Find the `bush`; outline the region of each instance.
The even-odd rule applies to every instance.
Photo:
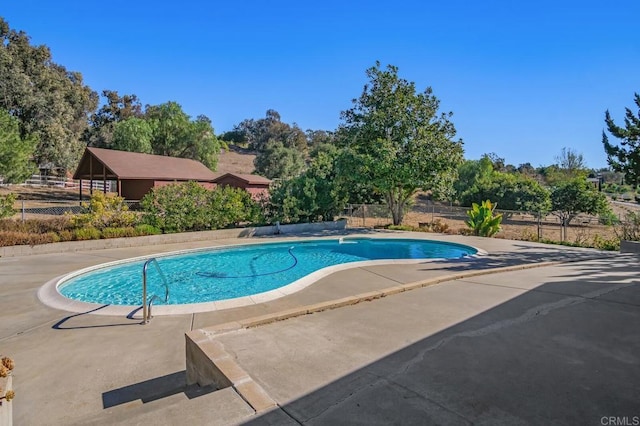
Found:
[[[70,230],[63,230],[58,232],[58,235],[61,242],[68,241],[72,241],[74,238],[74,232]]]
[[[17,231],[0,231],[0,246],[29,245],[33,245],[51,243],[59,241],[57,234],[50,232],[42,234],[36,234]]]
[[[386,228],[390,230],[407,231],[414,231],[417,229],[412,226],[408,225],[390,225],[387,227]]]
[[[157,235],[162,234],[161,230],[153,226],[146,224],[140,224],[135,226],[135,230],[137,235],[141,236],[152,235]]]
[[[83,228],[76,229],[74,232],[74,240],[87,240],[100,239],[102,233],[97,228],[88,226]]]
[[[104,239],[110,238],[114,238],[133,237],[138,236],[138,234],[135,229],[136,228],[130,227],[109,227],[102,229],[101,234]]]
[[[609,238],[611,239],[604,238],[596,234],[593,239],[593,246],[598,249],[602,250],[615,251],[620,251],[620,239],[616,238]]]
[[[0,195],[0,219],[13,216],[16,213],[13,207],[16,199],[16,195],[11,193],[4,196]]]
[[[485,200],[480,206],[476,203],[472,203],[472,209],[466,212],[469,218],[470,219],[465,222],[474,235],[486,237],[491,237],[500,230],[500,224],[502,220],[502,214],[494,215],[495,204],[494,206],[490,200]]]
[[[624,219],[616,230],[616,233],[621,240],[634,241],[640,241],[640,212],[628,212]]]
[[[598,220],[600,224],[609,226],[617,224],[620,222],[617,216],[611,211],[606,211],[608,212],[601,213],[599,216]]]
[[[88,225],[95,228],[100,229],[108,227],[125,227],[132,226],[137,220],[137,215],[129,210],[122,197],[117,196],[113,194],[105,194],[102,192],[94,192],[89,202],[83,204],[84,212],[80,214],[71,215],[71,221],[76,227],[80,227]]]
[[[428,232],[441,233],[449,233],[449,225],[440,219],[436,219],[432,222],[426,223],[419,223],[419,230]]]
[[[50,219],[28,219],[23,222],[23,221],[11,219],[4,219],[0,220],[0,230],[5,231],[32,233],[40,234],[50,232],[59,232],[63,230],[68,230],[73,228],[73,225],[69,217],[64,216],[60,216]]]
[[[195,182],[177,183],[155,188],[141,199],[141,207],[144,213],[142,222],[160,229],[167,233],[209,229],[208,214],[207,190]]]
[[[259,216],[259,207],[246,190],[228,187],[219,187],[214,190],[207,190],[195,182],[188,182],[169,185],[155,189],[149,193],[140,201],[144,213],[143,222],[168,233],[177,232],[218,229],[245,222],[254,222]]]

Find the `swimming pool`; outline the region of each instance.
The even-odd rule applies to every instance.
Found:
[[[179,305],[215,302],[267,295],[279,289],[279,297],[304,287],[333,271],[358,265],[399,262],[413,262],[437,258],[460,258],[477,254],[477,249],[465,245],[431,240],[387,238],[342,238],[334,239],[293,241],[232,246],[203,249],[186,252],[164,254],[155,256],[159,268],[149,267],[147,278],[149,295],[158,295],[162,299],[155,301],[155,305]],[[57,291],[66,298],[101,305],[141,306],[142,267],[149,257],[101,265],[72,273],[57,282]]]

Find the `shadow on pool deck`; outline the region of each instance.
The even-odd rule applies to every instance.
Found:
[[[412,295],[402,294],[372,302],[365,307],[352,306],[342,311],[329,311],[248,331],[243,339],[221,338],[226,347],[237,355],[241,364],[250,366],[249,372],[280,404],[280,408],[250,420],[247,424],[464,424],[598,424],[604,416],[638,416],[640,393],[640,334],[636,331],[640,320],[640,282],[627,279],[637,268],[637,261],[632,259],[614,266],[604,274],[600,264],[579,269],[567,267],[562,281],[545,283],[495,307],[405,346],[401,342],[417,334],[404,331],[401,326],[429,329],[430,315],[420,311],[420,302],[428,303],[430,288]],[[369,351],[372,362],[353,371],[349,369],[351,359]],[[465,293],[472,297],[493,290],[484,284],[467,283]],[[386,340],[402,348],[375,361]],[[332,381],[317,388],[314,369],[331,375]],[[251,347],[264,347],[260,355],[248,355],[245,351]],[[307,375],[311,383],[299,384],[299,377]],[[356,335],[368,337],[351,342],[349,336]],[[276,336],[282,336],[276,343],[269,341]]]

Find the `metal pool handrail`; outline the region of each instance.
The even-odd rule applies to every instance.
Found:
[[[143,282],[142,291],[143,313],[143,324],[149,323],[151,316],[151,306],[155,299],[161,299],[156,295],[152,296],[148,304],[147,303],[147,271],[148,267],[151,263],[155,264],[156,269],[161,277],[165,286],[165,303],[168,299],[169,295],[169,288],[168,283],[166,277],[160,268],[159,264],[155,258],[151,258],[146,261],[143,266]]]

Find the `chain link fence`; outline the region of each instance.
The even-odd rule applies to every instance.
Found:
[[[19,220],[38,219],[44,219],[67,214],[76,214],[84,212],[84,207],[89,201],[61,201],[39,200],[19,200],[14,203],[14,209],[15,213],[13,219]],[[125,201],[130,210],[134,211],[139,210],[140,205],[139,201]]]
[[[544,240],[567,241],[579,243],[593,239],[595,235],[605,238],[615,238],[616,228],[611,224],[603,224],[598,216],[581,214],[572,219],[568,226],[563,227],[560,219],[555,215],[536,212],[501,210],[495,210],[503,215],[501,234],[506,238],[529,240]],[[413,206],[404,216],[403,224],[416,227],[427,228],[439,223],[438,229],[446,229],[447,233],[461,233],[467,228],[465,222],[468,218],[467,212],[470,208],[441,204],[430,203]],[[342,217],[346,218],[350,227],[384,227],[392,224],[392,217],[387,205],[352,204],[347,206],[343,212]],[[618,217],[618,222],[625,219]]]
[[[569,226],[563,227],[559,218],[553,215],[519,211],[495,210],[503,214],[502,229],[498,235],[509,239],[567,241],[580,243],[591,240],[597,235],[603,238],[614,238],[616,234],[616,227],[609,224],[603,224],[597,216],[579,215],[572,220]],[[468,218],[467,214],[468,208],[432,203],[421,203],[412,207],[404,217],[403,224],[418,227],[437,229],[441,232],[457,234],[463,232],[466,228],[465,222]],[[19,200],[14,204],[15,214],[13,218],[19,220],[50,218],[67,214],[76,214],[84,211],[80,201]],[[392,217],[387,205],[351,204],[344,209],[341,217],[346,218],[350,227],[363,227],[367,228],[384,227],[392,224]],[[130,210],[137,211],[140,207],[138,201],[126,201]],[[437,228],[432,226],[438,224]]]

